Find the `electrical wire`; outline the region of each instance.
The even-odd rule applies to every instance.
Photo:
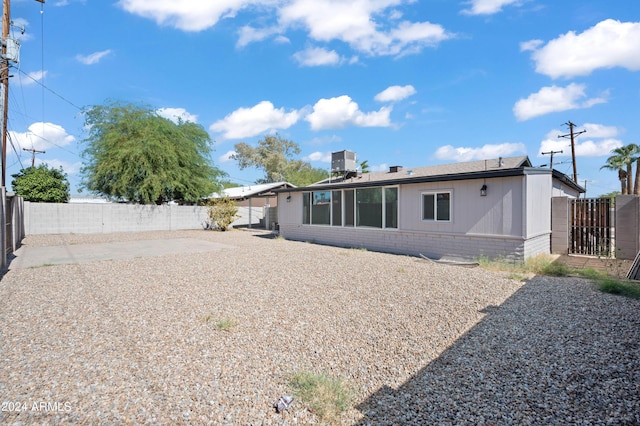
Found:
[[[34,78],[20,69],[19,68],[19,73],[23,74],[23,75],[32,80],[37,84],[41,86],[48,91],[69,104],[80,111],[84,110],[83,109],[83,108],[75,104],[71,101],[66,98],[45,85],[38,80]]]

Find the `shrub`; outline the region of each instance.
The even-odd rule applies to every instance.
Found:
[[[233,221],[239,216],[237,215],[238,209],[235,204],[235,202],[227,197],[222,198],[212,199],[207,202],[209,222],[208,223],[208,228],[222,231],[226,231]]]

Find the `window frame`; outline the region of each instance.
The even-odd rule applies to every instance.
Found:
[[[453,203],[453,190],[434,190],[432,191],[422,191],[420,200],[421,210],[421,222],[438,223],[452,223]],[[437,199],[439,194],[447,194],[449,199],[448,208],[448,219],[444,220],[442,219],[438,219],[438,204]],[[429,219],[425,218],[425,196],[433,196],[434,200],[433,205],[433,219]]]
[[[348,228],[379,229],[384,230],[400,230],[400,185],[391,185],[389,186],[374,186],[361,189],[377,189],[381,191],[380,213],[382,222],[380,227],[374,226],[370,226],[358,225],[358,207],[357,190],[361,188],[351,188],[311,191],[302,191],[303,209],[302,225],[311,226],[326,226]],[[313,194],[318,192],[329,192],[330,196],[329,212],[330,216],[329,224],[314,223],[313,213],[315,196]],[[387,226],[387,190],[395,188],[396,204],[395,226]],[[333,211],[336,204],[340,205],[340,217],[336,217],[337,212]],[[339,202],[335,198],[338,192],[340,196]],[[335,224],[336,218],[341,224]],[[353,209],[349,216],[349,208]],[[346,195],[349,191],[350,196]]]

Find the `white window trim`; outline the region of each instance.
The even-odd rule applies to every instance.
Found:
[[[421,221],[429,223],[448,223],[452,222],[453,212],[453,190],[431,190],[429,191],[422,191],[421,194],[420,201]],[[437,194],[449,194],[449,220],[437,220]],[[424,195],[435,195],[434,204],[434,219],[425,219],[424,210]]]

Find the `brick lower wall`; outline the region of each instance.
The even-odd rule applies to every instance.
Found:
[[[312,242],[343,247],[365,248],[369,250],[411,255],[417,255],[422,254],[431,258],[446,258],[472,260],[479,257],[500,258],[519,260],[542,253],[549,253],[550,234],[544,234],[529,240],[516,237],[486,236],[447,234],[439,234],[390,230],[321,226],[309,226],[285,224],[280,223],[280,235],[287,239]]]

